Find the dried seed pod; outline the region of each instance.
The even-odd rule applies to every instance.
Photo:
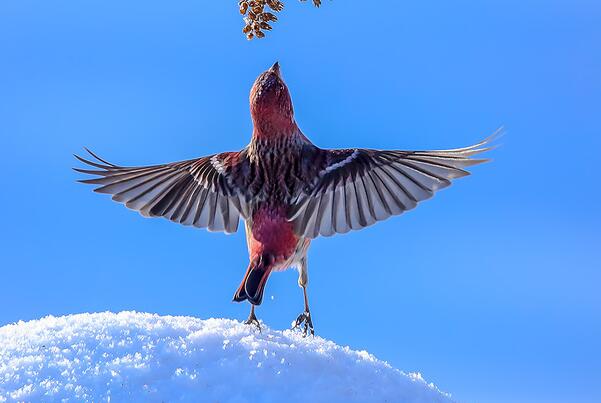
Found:
[[[284,7],[284,3],[282,1],[278,0],[267,0],[267,4],[272,10],[276,12],[280,12]]]
[[[272,30],[272,26],[268,23],[277,21],[278,19],[275,13],[282,11],[284,7],[284,2],[281,0],[239,0],[238,4],[240,13],[244,16],[245,25],[242,32],[248,37],[246,38],[250,40],[254,38],[262,38],[266,35],[262,30]],[[321,6],[322,0],[312,0],[313,4],[317,7]],[[274,12],[274,13],[265,11],[267,8]],[[307,0],[299,0],[304,2]]]
[[[274,23],[278,19],[276,15],[273,14],[268,12],[265,12],[261,14],[261,18],[262,20],[267,22],[274,21]]]

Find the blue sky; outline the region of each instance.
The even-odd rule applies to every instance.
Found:
[[[266,40],[247,42],[241,34],[242,23],[235,1],[76,1],[7,1],[0,3],[0,134],[3,146],[0,202],[4,215],[0,241],[0,324],[77,312],[133,310],[204,317],[246,318],[248,306],[229,302],[248,264],[243,231],[231,236],[181,227],[164,220],[148,220],[77,183],[72,155],[86,145],[114,163],[135,165],[174,161],[243,147],[249,140],[248,90],[256,76],[278,59],[292,94],[298,123],[309,138],[319,146],[424,149],[457,147],[472,144],[504,124],[508,130],[491,164],[475,167],[473,173],[411,212],[362,231],[315,241],[309,253],[309,295],[317,333],[340,343],[367,350],[402,370],[417,371],[463,402],[592,402],[601,400],[601,307],[600,192],[596,173],[601,145],[601,6],[596,1],[480,1],[398,2],[328,1],[317,11],[308,4],[287,0],[287,8]],[[302,296],[293,271],[271,276],[258,316],[273,328],[286,328],[302,309]]]

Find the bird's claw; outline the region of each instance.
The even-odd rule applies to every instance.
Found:
[[[257,329],[259,333],[262,333],[262,329],[259,321],[254,314],[251,314],[248,318],[244,323],[244,324],[248,325],[252,325]]]
[[[310,333],[313,337],[315,334],[314,329],[310,313],[309,311],[304,311],[306,312],[301,313],[293,323],[292,329],[300,329],[301,325],[303,328],[303,337],[306,337]]]

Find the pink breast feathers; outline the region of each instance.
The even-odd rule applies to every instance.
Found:
[[[293,224],[286,219],[286,207],[262,207],[253,214],[251,228],[247,229],[247,234],[249,245],[249,251],[252,259],[265,254],[273,255],[276,265],[285,261],[293,254],[300,238],[294,233]]]

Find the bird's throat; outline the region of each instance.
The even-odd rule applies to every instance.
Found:
[[[253,116],[253,138],[260,140],[277,140],[294,136],[300,131],[294,119],[275,114],[269,115],[262,115],[258,117]]]

